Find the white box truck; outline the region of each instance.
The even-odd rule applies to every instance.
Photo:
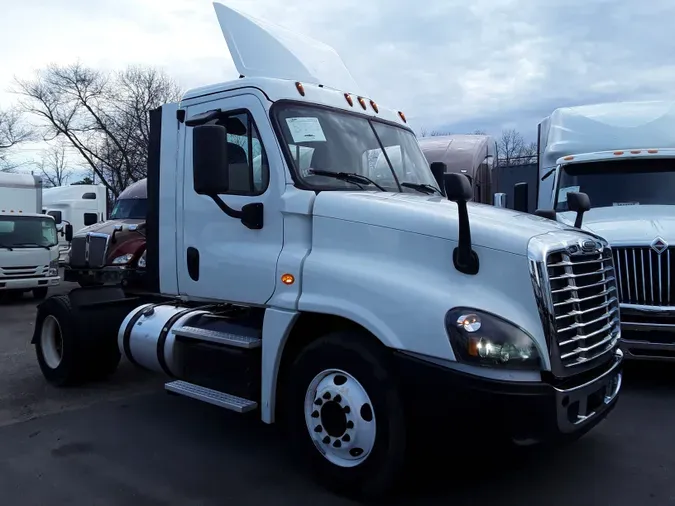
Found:
[[[567,224],[575,224],[576,214],[569,209],[569,192],[583,192],[589,196],[592,207],[578,224],[584,229],[603,236],[612,246],[618,286],[614,295],[620,302],[622,322],[622,347],[627,359],[675,361],[675,101],[647,101],[596,104],[556,109],[539,124],[538,213]]]
[[[113,372],[122,352],[131,363],[167,375],[166,391],[285,425],[291,450],[322,484],[342,494],[373,497],[390,492],[401,477],[411,437],[437,436],[431,425],[451,437],[506,440],[521,444],[575,439],[593,428],[616,406],[622,380],[618,304],[608,296],[615,287],[611,251],[602,237],[545,219],[471,202],[471,185],[461,173],[441,176],[448,198],[444,198],[403,112],[382,107],[359,89],[333,48],[215,4],[216,13],[241,79],[187,91],[181,101],[152,111],[147,190],[146,294],[126,297],[121,287],[87,287],[49,298],[39,306],[33,339],[42,373],[54,385],[74,384]],[[395,147],[407,164],[404,172],[389,164],[388,176],[373,183],[369,153],[382,154]],[[90,240],[104,256],[107,237],[93,234]],[[311,148],[311,160],[297,154],[301,147]],[[602,322],[593,335],[577,332]],[[588,269],[604,264],[601,274]]]
[[[46,298],[49,287],[57,286],[60,282],[58,267],[58,243],[55,218],[41,213],[42,209],[42,181],[40,177],[28,174],[0,172],[0,294],[19,294],[30,291],[38,299]]]

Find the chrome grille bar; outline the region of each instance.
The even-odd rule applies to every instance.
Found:
[[[671,306],[675,301],[675,280],[673,279],[675,272],[671,265],[675,256],[673,252],[675,248],[671,247],[659,254],[649,246],[622,246],[614,248],[614,258],[618,283],[619,299],[621,303],[633,304],[647,306]]]

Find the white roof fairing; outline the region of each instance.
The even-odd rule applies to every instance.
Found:
[[[357,84],[337,52],[330,46],[306,36],[265,21],[259,20],[219,3],[214,2],[214,8],[221,28],[237,71],[245,77],[260,77],[295,80],[305,83],[319,84],[363,96],[365,94]]]
[[[571,155],[604,151],[658,148],[675,148],[675,101],[646,101],[644,102],[626,102],[595,104],[576,107],[559,108],[541,122],[542,132],[541,160],[540,167],[547,168],[554,167],[558,158]]]

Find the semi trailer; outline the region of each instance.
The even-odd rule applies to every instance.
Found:
[[[431,171],[403,112],[381,106],[360,89],[333,48],[216,3],[215,11],[240,79],[187,91],[179,103],[166,104],[152,111],[147,183],[146,258],[146,294],[129,295],[119,286],[85,287],[46,300],[38,307],[33,342],[44,378],[55,386],[73,385],[112,374],[122,356],[137,366],[166,375],[166,391],[285,426],[292,454],[326,487],[341,494],[363,497],[387,495],[400,481],[413,435],[429,434],[428,423],[475,433],[483,441],[507,441],[521,445],[571,442],[602,422],[618,403],[622,380],[619,317],[612,252],[604,239],[592,233],[531,215],[468,202],[474,194],[465,176]],[[403,172],[392,165],[374,180],[372,158],[387,157],[396,150],[407,163]],[[573,201],[583,203],[583,193],[570,193]]]
[[[675,191],[675,101],[646,101],[597,104],[557,109],[538,125],[539,160],[536,192],[537,214],[568,224],[576,223],[576,215],[569,207],[569,193],[583,191],[591,199],[593,207],[578,224],[584,229],[603,236],[612,246],[617,279],[616,298],[620,301],[622,320],[622,348],[628,359],[675,361]],[[515,190],[518,197],[514,204],[517,209],[525,210],[525,195],[533,190],[522,184]]]

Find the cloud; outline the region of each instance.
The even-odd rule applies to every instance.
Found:
[[[675,3],[669,0],[637,3],[633,0],[480,0],[470,2],[454,0],[343,0],[336,2],[309,0],[229,0],[229,6],[312,36],[336,48],[359,83],[381,104],[403,110],[414,126],[462,131],[480,129],[495,133],[505,126],[514,126],[530,138],[535,134],[537,121],[558,106],[627,99],[667,98],[675,80],[675,38],[670,36]],[[163,66],[187,88],[237,77],[209,0],[58,0],[48,3],[38,0],[21,0],[4,10],[0,46],[0,87],[6,87],[15,74],[24,76],[49,62],[67,63],[77,59],[102,68],[120,68],[131,62]],[[0,105],[5,105],[14,98],[3,93]]]

